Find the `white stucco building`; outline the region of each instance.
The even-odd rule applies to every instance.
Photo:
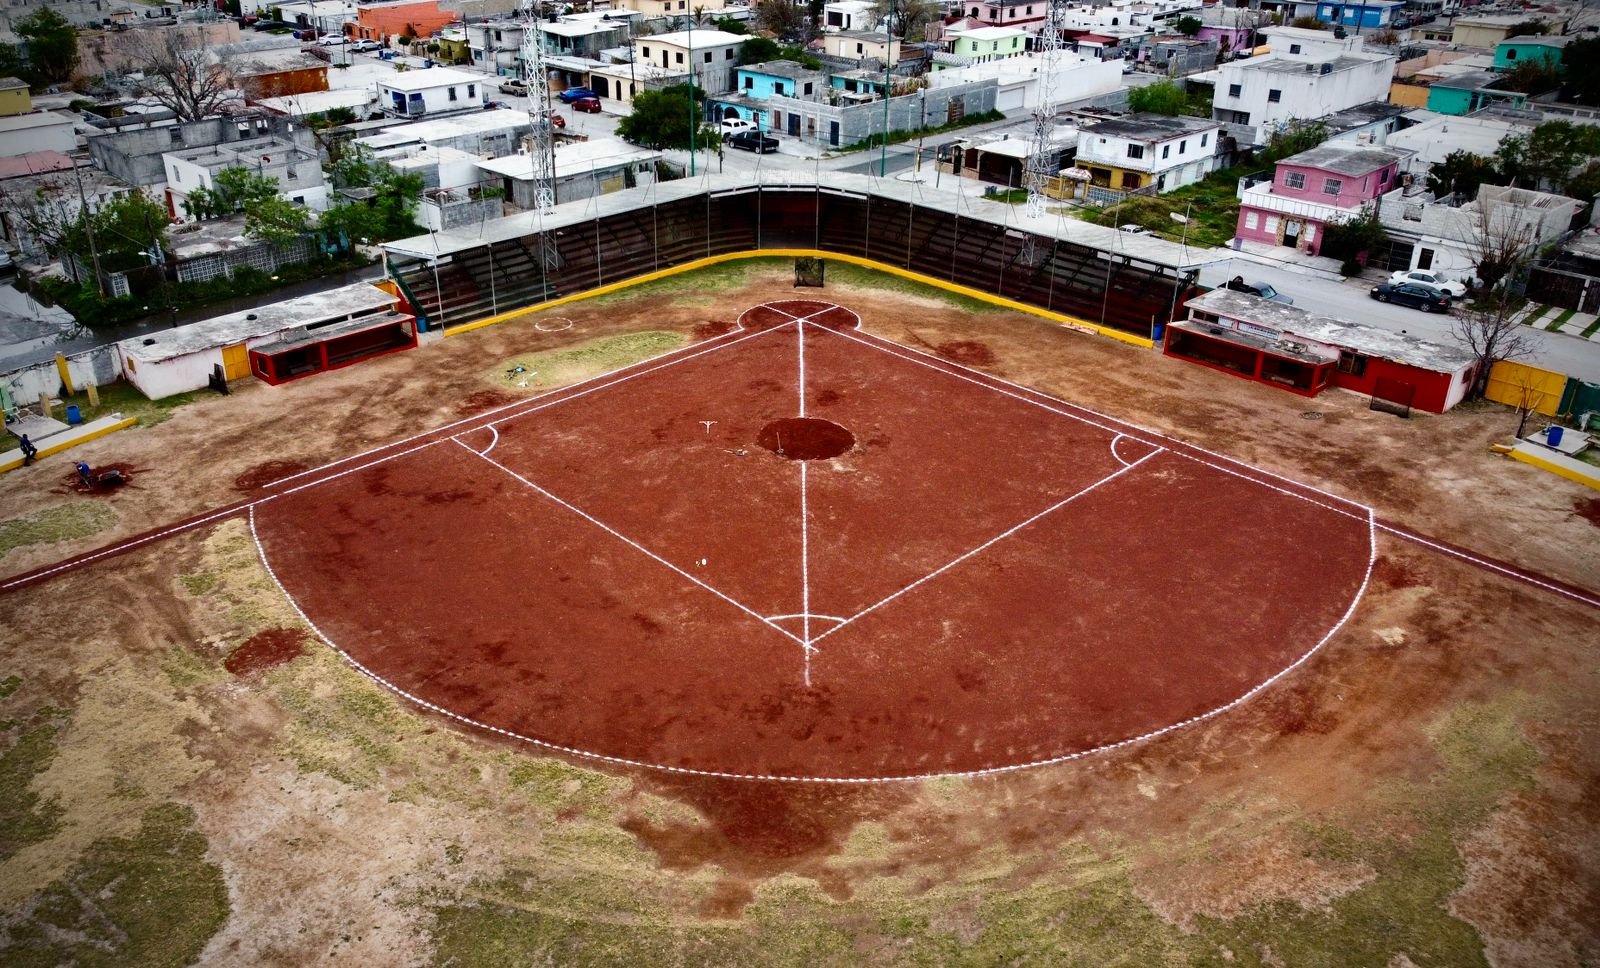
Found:
[[[436,67],[395,73],[376,82],[379,106],[388,116],[412,119],[481,110],[487,93],[484,86],[489,82],[483,75],[449,68]]]
[[[709,94],[726,92],[733,88],[738,50],[747,37],[713,29],[660,34],[638,38],[635,46],[637,62],[642,65],[648,64],[665,72],[688,72],[692,67],[696,85]]]
[[[1359,50],[1359,39],[1352,36],[1341,40],[1327,32],[1292,28],[1270,28],[1272,54],[1224,64],[1216,71],[1213,119],[1256,127],[1256,143],[1264,143],[1277,126],[1293,121],[1318,118],[1362,104],[1387,100],[1396,64],[1395,57]]]
[[[238,168],[270,178],[277,182],[282,197],[317,212],[328,208],[328,190],[319,158],[289,142],[269,137],[165,153],[162,157],[166,176],[167,205],[170,213],[179,219],[187,217],[185,202],[196,189],[214,190],[216,174],[228,168]]]
[[[1168,191],[1202,179],[1215,168],[1217,144],[1221,131],[1220,122],[1187,117],[1142,113],[1102,122],[1084,128],[1079,132],[1075,166],[1089,171],[1091,185],[1122,191],[1146,189],[1154,182],[1157,192]]]

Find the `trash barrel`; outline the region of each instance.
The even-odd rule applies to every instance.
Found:
[[[75,404],[69,404],[66,408],[66,417],[68,425],[76,425],[82,423],[82,418],[79,407]]]
[[[1546,432],[1546,445],[1552,448],[1558,448],[1562,440],[1564,427],[1558,426],[1550,426]],[[69,421],[72,411],[73,408],[69,408]]]

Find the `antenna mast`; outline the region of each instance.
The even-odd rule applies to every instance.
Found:
[[[524,10],[523,60],[527,78],[531,132],[528,138],[528,153],[532,162],[532,176],[536,209],[540,212],[551,211],[555,204],[555,171],[552,108],[547,70],[545,66],[543,36],[539,0],[529,0]]]
[[[1056,111],[1054,86],[1060,49],[1060,34],[1066,3],[1061,0],[1049,0],[1046,10],[1046,21],[1038,36],[1036,51],[1039,59],[1038,78],[1038,104],[1034,113],[1034,131],[1025,175],[1027,192],[1026,213],[1031,219],[1045,215],[1049,198],[1045,190],[1060,174],[1054,170],[1055,156],[1052,141]]]

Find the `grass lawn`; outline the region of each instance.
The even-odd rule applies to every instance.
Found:
[[[1223,247],[1234,237],[1239,213],[1238,179],[1248,171],[1243,166],[1216,171],[1201,181],[1155,197],[1140,196],[1102,209],[1082,211],[1081,218],[1107,227],[1138,223],[1151,233],[1176,241],[1185,238],[1184,226],[1171,218],[1174,214],[1188,217],[1187,240],[1198,246]]]
[[[1575,310],[1569,309],[1563,311],[1550,323],[1544,328],[1548,331],[1557,331],[1569,320],[1575,315]]]

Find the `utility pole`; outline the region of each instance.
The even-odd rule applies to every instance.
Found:
[[[73,170],[80,196],[80,211],[84,224],[90,251],[97,289],[102,300],[106,296],[93,229],[91,214],[88,208],[87,201],[80,170],[76,158],[72,159]]]
[[[894,0],[889,0],[888,13],[885,22],[885,31],[887,40],[885,53],[884,108],[884,126],[883,141],[880,153],[880,177],[886,177],[887,169],[887,148],[890,126],[891,72],[895,50],[894,40],[895,8]]]
[[[695,105],[694,90],[694,73],[695,69],[694,52],[692,44],[692,32],[695,18],[691,15],[688,21],[689,99],[689,114],[690,130],[689,135],[690,149],[690,176],[694,177],[696,173],[696,147],[695,138],[698,119]]]

